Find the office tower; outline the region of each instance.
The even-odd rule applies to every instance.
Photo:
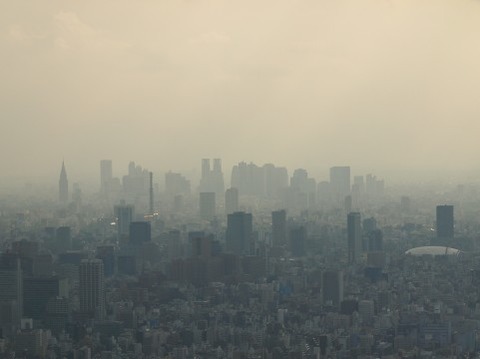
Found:
[[[101,320],[105,317],[105,295],[103,262],[98,259],[85,259],[81,261],[79,269],[79,287],[80,307],[80,311],[89,317]]]
[[[221,159],[216,158],[214,159],[213,160],[213,168],[211,173],[212,179],[211,179],[214,191],[217,194],[224,194],[225,190],[223,174],[222,170]]]
[[[365,189],[364,176],[354,176],[354,182],[352,188],[353,189],[354,187],[359,194],[363,194],[365,191]]]
[[[382,196],[384,192],[384,187],[385,185],[384,180],[377,180],[377,177],[371,174],[367,174],[366,177],[366,194],[371,198]]]
[[[272,211],[272,246],[276,247],[286,246],[287,226],[286,211],[284,210]]]
[[[110,160],[101,160],[100,163],[100,180],[101,184],[100,188],[103,195],[107,195],[108,193],[109,185],[111,182],[113,178],[112,165],[112,161]]]
[[[183,175],[169,171],[165,175],[165,190],[166,194],[172,197],[181,194],[190,194],[191,188],[190,181],[186,179]]]
[[[238,211],[239,207],[239,199],[238,190],[235,188],[230,188],[226,190],[225,197],[225,210],[227,215]]]
[[[68,194],[68,181],[65,166],[63,161],[59,180],[59,201],[64,204],[68,202],[69,195]]]
[[[125,195],[129,196],[132,200],[138,197],[142,197],[144,198],[148,196],[149,182],[149,170],[143,169],[141,165],[136,165],[135,162],[130,162],[128,169],[128,175],[122,177],[122,181],[124,193]]]
[[[105,277],[110,277],[114,275],[115,273],[115,247],[112,245],[105,245],[101,246],[98,246],[96,250],[96,258],[102,260],[102,261],[104,265],[104,273]]]
[[[117,233],[119,238],[129,235],[130,223],[132,222],[134,214],[134,206],[122,204],[114,206],[114,215],[116,219]]]
[[[149,213],[153,215],[154,211],[154,201],[153,182],[153,174],[151,171],[149,174]]]
[[[290,251],[293,257],[300,257],[305,256],[306,252],[305,250],[306,240],[306,230],[304,226],[298,226],[290,230]]]
[[[436,220],[437,240],[438,244],[449,246],[453,240],[454,236],[454,205],[440,205],[436,207]]]
[[[343,300],[344,284],[343,275],[343,271],[326,271],[322,273],[322,290],[323,302],[326,304],[331,304],[338,307]]]
[[[352,212],[347,215],[347,236],[348,244],[347,242],[348,250],[348,263],[356,263],[360,258],[361,253],[362,249],[362,241],[361,222],[360,213]]]
[[[218,196],[223,195],[225,190],[224,187],[224,181],[221,163],[221,159],[215,158],[217,159],[213,159],[213,169],[210,168],[210,159],[202,159],[202,175],[200,183],[200,192],[214,192]]]
[[[335,167],[330,167],[330,187],[333,198],[336,203],[342,203],[345,197],[350,194],[350,167],[346,166],[339,166]]]
[[[4,335],[13,331],[19,326],[23,313],[23,283],[20,259],[16,254],[5,253],[0,255],[0,327]]]
[[[141,245],[144,243],[151,241],[151,226],[150,222],[143,221],[130,222],[129,235],[130,243],[137,245]]]
[[[252,247],[253,233],[253,225],[252,214],[243,212],[236,212],[227,216],[226,246],[229,252],[239,255],[249,255]]]
[[[263,169],[265,180],[265,193],[266,197],[271,198],[278,198],[283,190],[285,190],[288,186],[288,172],[286,168],[282,167],[276,167],[272,164],[264,164]]]
[[[210,220],[214,219],[216,213],[215,209],[216,205],[215,200],[215,192],[201,192],[199,195],[199,210],[200,218],[206,220]]]

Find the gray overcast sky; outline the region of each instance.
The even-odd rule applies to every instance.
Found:
[[[480,2],[471,0],[241,0],[165,0],[39,1],[0,1],[0,106],[1,116],[0,149],[1,176],[59,176],[61,159],[65,158],[70,176],[98,175],[98,161],[103,158],[113,159],[116,175],[125,172],[127,161],[133,160],[151,169],[180,169],[198,167],[202,157],[223,157],[227,174],[233,163],[243,160],[306,168],[311,172],[338,164],[347,164],[378,173],[396,168],[479,169],[480,101]]]

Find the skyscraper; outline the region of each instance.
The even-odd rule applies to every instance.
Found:
[[[224,181],[221,162],[221,159],[215,158],[213,161],[213,169],[210,168],[210,159],[202,159],[202,175],[200,183],[200,192],[214,192],[218,196],[222,196],[225,190],[224,187]]]
[[[335,167],[330,167],[330,186],[334,201],[338,203],[343,203],[345,196],[350,195],[350,167],[346,166],[339,166]]]
[[[343,278],[343,271],[326,271],[322,273],[322,283],[323,303],[330,303],[333,305],[338,306],[343,300],[344,283]]]
[[[62,162],[62,166],[59,181],[59,201],[64,204],[68,202],[68,181],[65,166],[63,160]]]
[[[454,205],[440,205],[436,207],[436,220],[437,240],[437,244],[445,245],[449,246],[454,237]]]
[[[236,212],[227,216],[227,222],[226,241],[227,251],[239,255],[245,255],[250,254],[250,250],[252,246],[253,234],[253,227],[252,214],[243,212]]]
[[[119,238],[125,236],[129,235],[130,224],[133,220],[134,212],[134,206],[122,204],[114,206],[114,214],[116,218],[117,232]]]
[[[6,330],[8,333],[20,324],[20,319],[23,313],[23,289],[22,270],[20,264],[20,259],[16,254],[4,253],[0,257],[0,327],[5,335]]]
[[[102,260],[98,259],[85,259],[80,263],[79,272],[79,286],[80,308],[81,312],[89,316],[100,320],[104,318],[105,314],[105,298],[104,275],[104,266]]]
[[[356,263],[360,256],[362,249],[362,241],[361,220],[360,213],[356,212],[352,212],[347,215],[347,236],[348,244],[347,242],[348,250],[348,263]]]
[[[100,171],[101,193],[105,195],[108,194],[109,185],[111,182],[113,178],[112,165],[112,161],[110,160],[101,160],[100,163]]]
[[[141,245],[146,242],[151,242],[151,226],[150,222],[146,221],[137,221],[135,222],[131,222],[129,228],[129,235],[130,243],[137,245]]]

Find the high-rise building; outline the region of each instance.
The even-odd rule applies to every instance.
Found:
[[[325,304],[329,303],[335,306],[339,306],[343,300],[344,284],[343,275],[343,271],[326,271],[322,273],[322,287],[323,301]]]
[[[230,188],[226,190],[225,197],[225,210],[227,215],[238,211],[239,209],[239,199],[238,190],[235,188]]]
[[[134,212],[134,206],[122,204],[114,206],[114,214],[116,219],[117,231],[119,238],[129,235],[130,224],[133,220]]]
[[[344,197],[350,194],[350,166],[337,166],[330,168],[330,187],[332,194],[334,200],[338,203],[343,203]]]
[[[362,239],[361,220],[360,213],[356,212],[352,212],[347,215],[347,234],[348,260],[349,263],[356,263],[359,259],[362,249]]]
[[[287,228],[286,211],[284,210],[272,211],[272,245],[275,247],[280,247],[286,245]]]
[[[300,257],[305,256],[306,250],[305,252],[306,240],[306,230],[304,226],[298,226],[296,227],[291,229],[290,232],[290,251],[293,257]]]
[[[226,246],[229,252],[239,255],[249,255],[252,247],[253,247],[252,243],[253,237],[253,225],[252,214],[243,212],[236,212],[227,216]]]
[[[105,195],[109,193],[108,192],[109,186],[112,181],[113,177],[112,164],[112,160],[101,160],[100,163],[100,185],[101,193]]]
[[[215,200],[215,192],[201,192],[199,195],[199,213],[201,218],[205,220],[210,220],[214,219],[216,213],[215,209],[216,205]]]
[[[218,196],[223,195],[225,190],[224,187],[224,181],[221,163],[221,159],[215,158],[213,161],[213,169],[210,168],[210,159],[202,159],[202,175],[200,183],[200,192],[214,192]]]
[[[68,190],[68,182],[67,175],[64,163],[63,161],[59,180],[59,201],[64,204],[68,202],[69,197]]]
[[[137,245],[141,245],[144,243],[151,241],[151,226],[150,222],[146,221],[137,221],[130,223],[129,231],[129,235],[130,243]]]
[[[23,312],[23,287],[22,272],[19,255],[5,253],[0,256],[0,326],[5,335],[5,331],[9,332],[19,325]]]
[[[104,274],[103,262],[99,259],[85,259],[81,261],[79,269],[79,286],[80,308],[81,312],[91,317],[101,320],[105,317],[105,297]]]
[[[450,245],[454,237],[454,205],[440,205],[436,207],[436,222],[437,238],[438,244]]]

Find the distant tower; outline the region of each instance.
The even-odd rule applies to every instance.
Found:
[[[134,214],[134,206],[122,204],[114,206],[114,214],[116,218],[117,230],[118,237],[121,238],[129,235],[130,224],[133,220]]]
[[[154,210],[154,203],[153,180],[153,174],[151,171],[149,174],[150,185],[149,190],[149,204],[150,214],[152,214],[153,216]]]
[[[103,194],[107,194],[108,192],[109,185],[111,182],[113,178],[112,165],[112,161],[110,160],[101,160],[100,163],[100,171],[101,193]]]
[[[344,285],[343,276],[343,271],[326,271],[322,273],[322,285],[323,301],[325,304],[330,303],[335,306],[339,306],[343,299]]]
[[[450,246],[452,241],[454,237],[454,205],[440,205],[436,207],[436,218],[437,240],[437,244],[442,245]]]
[[[65,166],[63,161],[62,163],[62,167],[59,180],[59,201],[64,204],[68,202],[68,181]]]
[[[362,250],[362,237],[360,217],[360,213],[354,212],[348,214],[347,219],[347,228],[348,244],[347,242],[348,250],[348,263],[356,263],[358,260]]]
[[[81,312],[97,319],[103,319],[105,315],[105,298],[104,275],[104,265],[102,260],[98,259],[85,259],[81,261],[79,269],[79,286],[80,308]]]
[[[330,186],[334,200],[338,203],[342,203],[345,197],[350,194],[350,167],[346,166],[337,166],[330,168]]]
[[[227,222],[226,241],[227,251],[239,255],[246,255],[250,254],[251,242],[253,239],[253,227],[252,214],[243,212],[236,212],[227,216]]]

